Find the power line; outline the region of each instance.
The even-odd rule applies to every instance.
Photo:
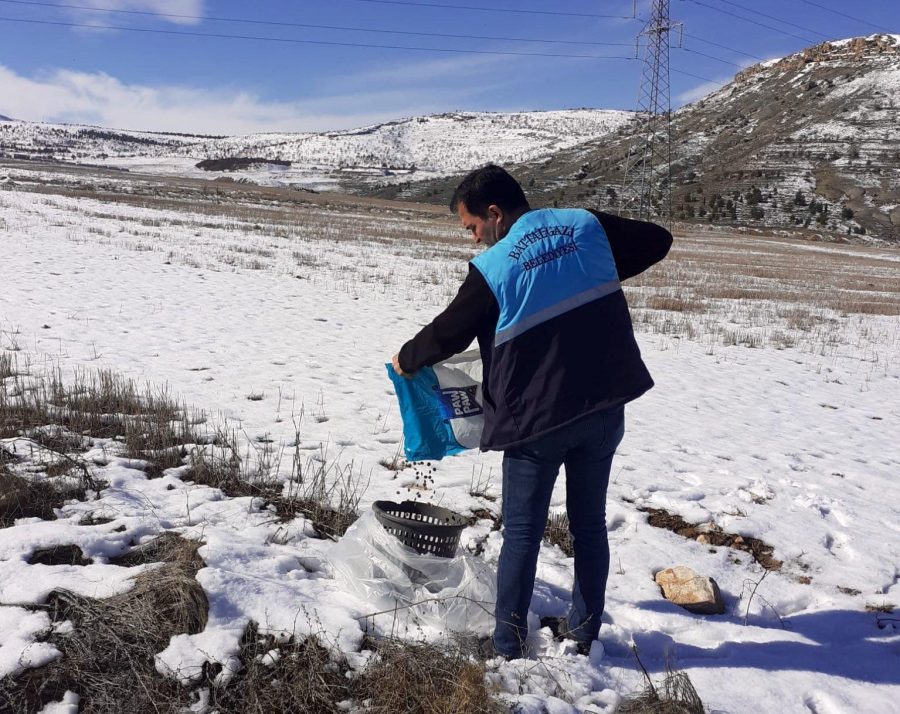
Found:
[[[679,74],[703,81],[708,83],[715,84],[721,86],[726,86],[726,83],[715,80],[670,67],[670,72]]]
[[[868,21],[830,8],[810,0],[800,0],[805,4],[813,6],[842,17],[853,20],[860,23],[874,28],[886,33],[891,34],[891,30]]]
[[[511,56],[556,58],[637,60],[635,56],[600,55],[477,50],[389,45],[271,37],[250,35],[171,30],[18,18],[0,17],[0,22],[21,23],[78,28],[108,30],[219,39],[233,39],[285,43],[401,50]],[[89,10],[93,11],[215,21],[244,22],[251,24],[277,25],[354,31],[417,35],[459,39],[484,39],[535,42],[541,42],[632,47],[631,43],[580,42],[561,40],[542,40],[531,38],[516,38],[408,32],[362,28],[357,28],[232,18],[226,18],[112,9],[56,3],[47,3],[30,0],[0,0],[4,3]],[[723,86],[721,82],[671,67],[671,72]],[[697,54],[731,64],[725,60],[693,51]],[[717,46],[739,52],[723,45]],[[702,41],[707,41],[697,37],[693,38]],[[401,2],[397,4],[414,4]]]
[[[742,69],[744,68],[742,65],[705,53],[685,47],[675,47],[675,49],[694,54],[710,59]]]
[[[193,20],[251,24],[271,26],[334,30],[412,36],[434,37],[448,39],[469,39],[581,45],[600,46],[624,46],[631,47],[632,43],[619,43],[557,39],[518,37],[468,35],[408,31],[383,29],[316,24],[229,17],[192,15],[163,12],[143,11],[60,3],[42,2],[35,0],[0,0],[2,3],[27,6],[82,10],[94,12]]]
[[[831,36],[817,31],[811,28],[788,21],[780,18],[745,6],[730,0],[718,0],[721,2],[741,9],[748,12],[770,19],[788,26],[807,31],[830,40]]]
[[[692,34],[685,32],[684,36],[691,39],[734,52],[738,54],[762,61],[766,59],[765,58],[718,43]]]
[[[695,4],[736,18],[746,22],[766,28],[787,36],[793,37],[806,43],[815,44],[816,40],[794,34],[773,26],[742,16],[730,11],[706,3],[699,0],[685,0]]]
[[[592,18],[624,19],[631,20],[638,19],[631,16],[614,15],[537,10],[505,8],[437,3],[416,2],[412,0],[350,0],[356,2],[392,5],[461,10],[535,15]]]
[[[0,21],[5,22],[21,23],[102,30],[113,30],[154,34],[221,39],[235,39],[294,44],[305,44],[331,46],[350,47],[464,54],[557,58],[589,59],[596,60],[614,59],[619,60],[636,60],[635,56],[624,56],[556,53],[544,53],[490,50],[482,50],[391,45],[272,37],[218,33],[208,33],[108,25],[16,18],[0,17]]]

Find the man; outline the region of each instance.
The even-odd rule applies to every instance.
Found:
[[[624,432],[623,406],[652,387],[653,382],[639,354],[620,280],[632,277],[662,259],[671,247],[671,233],[653,224],[580,209],[531,209],[519,183],[502,168],[490,164],[465,176],[449,204],[476,242],[489,248],[471,261],[469,273],[451,304],[392,358],[396,373],[406,376],[466,349],[474,337],[478,339],[484,370],[483,394],[485,419],[481,450],[503,450],[502,512],[504,533],[497,575],[496,626],[492,640],[493,652],[508,658],[524,657],[528,608],[532,595],[539,549],[547,518],[553,486],[561,464],[566,466],[567,510],[574,544],[575,576],[570,613],[552,624],[557,635],[575,640],[579,651],[586,654],[599,631],[609,564],[605,503],[612,458]]]

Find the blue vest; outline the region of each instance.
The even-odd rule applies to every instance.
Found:
[[[541,209],[528,212],[518,219],[507,236],[472,261],[495,295],[500,311],[494,342],[496,347],[549,320],[621,289],[614,260],[604,228],[593,214],[583,209]]]
[[[480,448],[500,450],[519,446],[597,411],[617,407],[643,394],[654,384],[640,356],[610,245],[603,226],[591,212],[577,209],[545,209],[527,212],[515,223],[506,237],[471,261],[491,289],[499,308],[499,318],[490,344],[479,338],[485,371],[483,384],[484,428]]]

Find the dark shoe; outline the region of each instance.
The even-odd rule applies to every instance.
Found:
[[[493,637],[488,637],[480,643],[478,652],[479,658],[485,661],[499,657],[507,661],[517,658],[498,651],[494,646]]]
[[[567,627],[567,618],[563,617],[542,617],[540,620],[540,628],[549,628],[552,634],[555,639],[560,639],[564,636],[561,633],[561,627]]]
[[[588,656],[590,653],[592,641],[585,641],[577,639],[574,632],[569,629],[568,617],[545,617],[540,620],[541,628],[546,627],[550,629],[554,639],[559,641],[566,640],[570,640],[576,643],[576,650],[578,654]]]

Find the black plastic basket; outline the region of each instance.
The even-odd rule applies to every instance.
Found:
[[[468,523],[465,517],[448,509],[436,506],[408,501],[400,503],[389,501],[375,501],[372,507],[377,518],[384,528],[406,545],[411,547],[421,554],[428,554],[443,557],[452,557],[455,553],[461,533]]]

